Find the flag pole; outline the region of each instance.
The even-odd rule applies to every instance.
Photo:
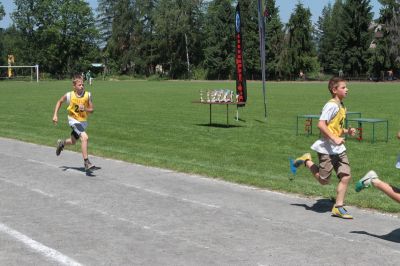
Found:
[[[260,59],[262,75],[262,87],[263,91],[264,107],[264,115],[266,120],[267,118],[267,114],[266,95],[266,76],[265,78],[266,70],[266,66],[265,59],[266,55],[265,50],[265,25],[264,14],[262,6],[262,0],[258,0],[258,11],[259,33],[260,53]]]

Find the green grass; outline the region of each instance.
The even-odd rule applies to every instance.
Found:
[[[264,120],[264,109],[260,82],[248,82],[248,102],[245,108],[240,109],[240,120],[235,122],[236,107],[230,106],[230,128],[224,127],[226,120],[225,106],[213,106],[213,121],[216,125],[208,126],[209,117],[208,106],[190,103],[199,98],[199,90],[222,88],[234,89],[234,82],[144,81],[117,81],[105,82],[97,81],[87,90],[92,91],[95,111],[89,119],[90,154],[114,158],[136,163],[172,169],[183,172],[194,173],[254,186],[310,196],[335,197],[337,178],[332,178],[331,185],[320,186],[305,168],[301,168],[293,181],[289,180],[288,158],[310,151],[310,146],[319,135],[307,136],[303,134],[303,120],[300,125],[301,135],[295,136],[296,114],[319,114],[324,103],[330,98],[326,83],[267,83],[267,96],[268,118]],[[400,205],[375,189],[371,189],[358,193],[354,193],[354,183],[370,169],[376,170],[383,180],[399,186],[400,171],[394,168],[397,155],[400,151],[400,143],[395,137],[399,124],[397,100],[400,96],[398,83],[350,83],[348,97],[344,103],[350,111],[361,111],[363,117],[389,119],[389,143],[384,141],[383,126],[377,125],[377,143],[370,143],[372,130],[367,123],[364,132],[365,142],[349,139],[346,144],[352,168],[353,180],[347,195],[346,204],[392,212],[400,212]],[[1,100],[0,111],[0,136],[54,146],[56,139],[67,137],[70,131],[66,121],[65,104],[59,112],[59,127],[52,126],[52,115],[56,101],[67,91],[71,89],[71,81],[30,83],[2,81],[0,85]],[[79,151],[78,145],[71,150]]]

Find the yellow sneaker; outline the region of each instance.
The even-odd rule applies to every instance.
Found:
[[[295,159],[289,158],[289,161],[290,171],[295,175],[297,171],[297,168],[301,166],[301,165],[305,163],[305,161],[310,160],[311,160],[311,155],[310,153],[306,153],[301,156]]]
[[[303,155],[299,157],[294,160],[294,166],[297,168],[303,164],[308,160],[311,160],[311,155],[310,153],[307,153],[303,154]]]
[[[348,213],[346,209],[342,206],[334,206],[332,210],[332,216],[333,216],[345,219],[353,219],[353,216]]]

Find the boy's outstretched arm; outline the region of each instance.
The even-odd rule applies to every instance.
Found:
[[[57,102],[55,108],[53,116],[53,122],[56,126],[58,122],[58,112],[62,104],[62,103],[66,101],[66,97],[64,94]]]

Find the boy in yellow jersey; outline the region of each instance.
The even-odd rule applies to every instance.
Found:
[[[81,75],[76,75],[73,79],[73,91],[68,92],[59,99],[56,104],[53,117],[53,122],[56,126],[58,122],[58,112],[63,102],[66,102],[68,106],[67,108],[68,114],[68,122],[71,128],[72,128],[71,137],[63,140],[59,139],[57,143],[56,155],[59,156],[65,145],[74,145],[79,138],[81,142],[81,148],[85,169],[87,171],[95,167],[88,159],[88,136],[85,130],[88,124],[87,119],[89,113],[93,113],[94,108],[91,97],[91,93],[84,90],[84,82]]]
[[[304,164],[312,173],[318,182],[323,185],[328,184],[333,170],[335,171],[339,179],[337,190],[336,202],[332,209],[332,215],[340,218],[349,219],[353,218],[344,207],[344,200],[348,185],[351,179],[351,174],[349,161],[346,153],[346,149],[344,145],[345,139],[341,136],[344,134],[354,135],[356,131],[354,128],[344,129],[343,127],[346,116],[346,110],[342,101],[347,95],[348,89],[345,80],[341,78],[335,77],[329,80],[328,88],[333,98],[327,102],[323,108],[321,114],[318,124],[322,137],[311,146],[311,149],[317,152],[319,161],[318,167],[312,160],[309,152],[294,160],[290,160],[290,169],[295,174],[298,167]]]

